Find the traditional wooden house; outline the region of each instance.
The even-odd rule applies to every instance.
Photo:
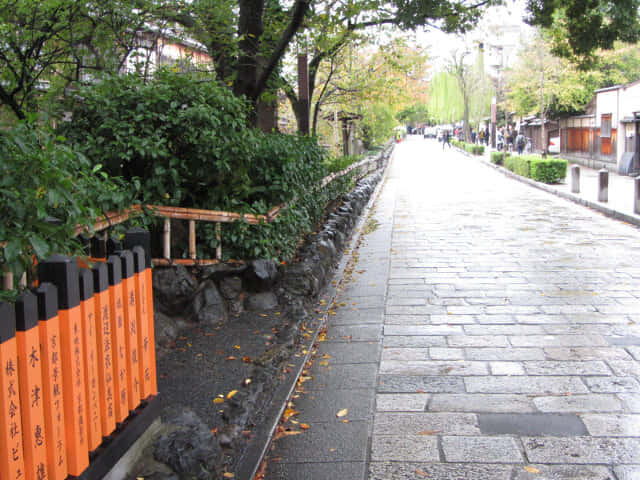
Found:
[[[640,172],[638,123],[640,123],[640,80],[632,83],[596,90],[594,98],[588,107],[585,115],[568,117],[560,120],[561,155],[571,161],[595,168],[605,168],[623,174]]]

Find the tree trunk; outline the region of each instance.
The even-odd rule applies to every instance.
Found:
[[[245,96],[251,103],[254,108],[254,116],[257,103],[257,97],[256,88],[258,76],[258,56],[259,42],[264,30],[263,20],[264,0],[240,0],[239,5],[238,36],[240,37],[239,46],[240,51],[237,66],[237,74],[234,85],[234,94],[238,96]]]

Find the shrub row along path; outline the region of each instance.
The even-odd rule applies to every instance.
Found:
[[[269,456],[266,479],[359,479],[536,480],[547,479],[632,480],[640,477],[640,230],[501,175],[491,168],[433,141],[411,136],[397,147],[388,177],[373,210],[359,248],[351,252],[354,269],[341,285],[336,309],[306,380],[299,387],[287,426],[302,433],[279,438]]]

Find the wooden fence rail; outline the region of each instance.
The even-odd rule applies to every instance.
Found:
[[[243,221],[253,225],[273,222],[289,205],[283,204],[272,208],[264,215],[243,214],[232,212],[207,210],[169,206],[147,205],[134,205],[119,212],[108,213],[94,224],[94,231],[98,232],[122,223],[134,217],[144,215],[164,218],[163,231],[163,257],[151,260],[154,265],[170,265],[174,264],[191,265],[203,265],[219,263],[222,259],[222,239],[221,234],[222,224]],[[334,173],[324,178],[321,184],[322,189],[336,179],[354,172],[356,179],[360,179],[372,171],[382,167],[386,158],[386,151],[375,156],[367,158],[351,165],[342,171]],[[215,223],[216,241],[217,239],[216,255],[214,259],[197,259],[197,253],[196,222],[206,222]],[[171,258],[171,230],[172,220],[188,220],[188,258],[176,259]],[[76,231],[78,235],[87,229],[83,226],[79,226]]]
[[[90,267],[77,259],[56,254],[38,265],[39,288],[22,292],[15,303],[0,302],[0,478],[10,480],[63,480],[69,476],[78,477],[90,466],[89,458],[113,432],[137,410],[148,404],[157,394],[151,267],[148,254],[140,244],[149,242],[137,228],[124,243],[137,244],[130,250],[123,250]]]

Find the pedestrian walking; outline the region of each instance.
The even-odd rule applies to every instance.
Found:
[[[443,144],[443,152],[444,150],[445,145],[448,145],[450,149],[451,148],[450,139],[450,135],[448,130],[444,130],[443,132],[443,136],[442,140]]]
[[[521,155],[523,151],[526,144],[526,140],[523,134],[521,132],[517,135],[516,140],[516,144],[518,155]]]

